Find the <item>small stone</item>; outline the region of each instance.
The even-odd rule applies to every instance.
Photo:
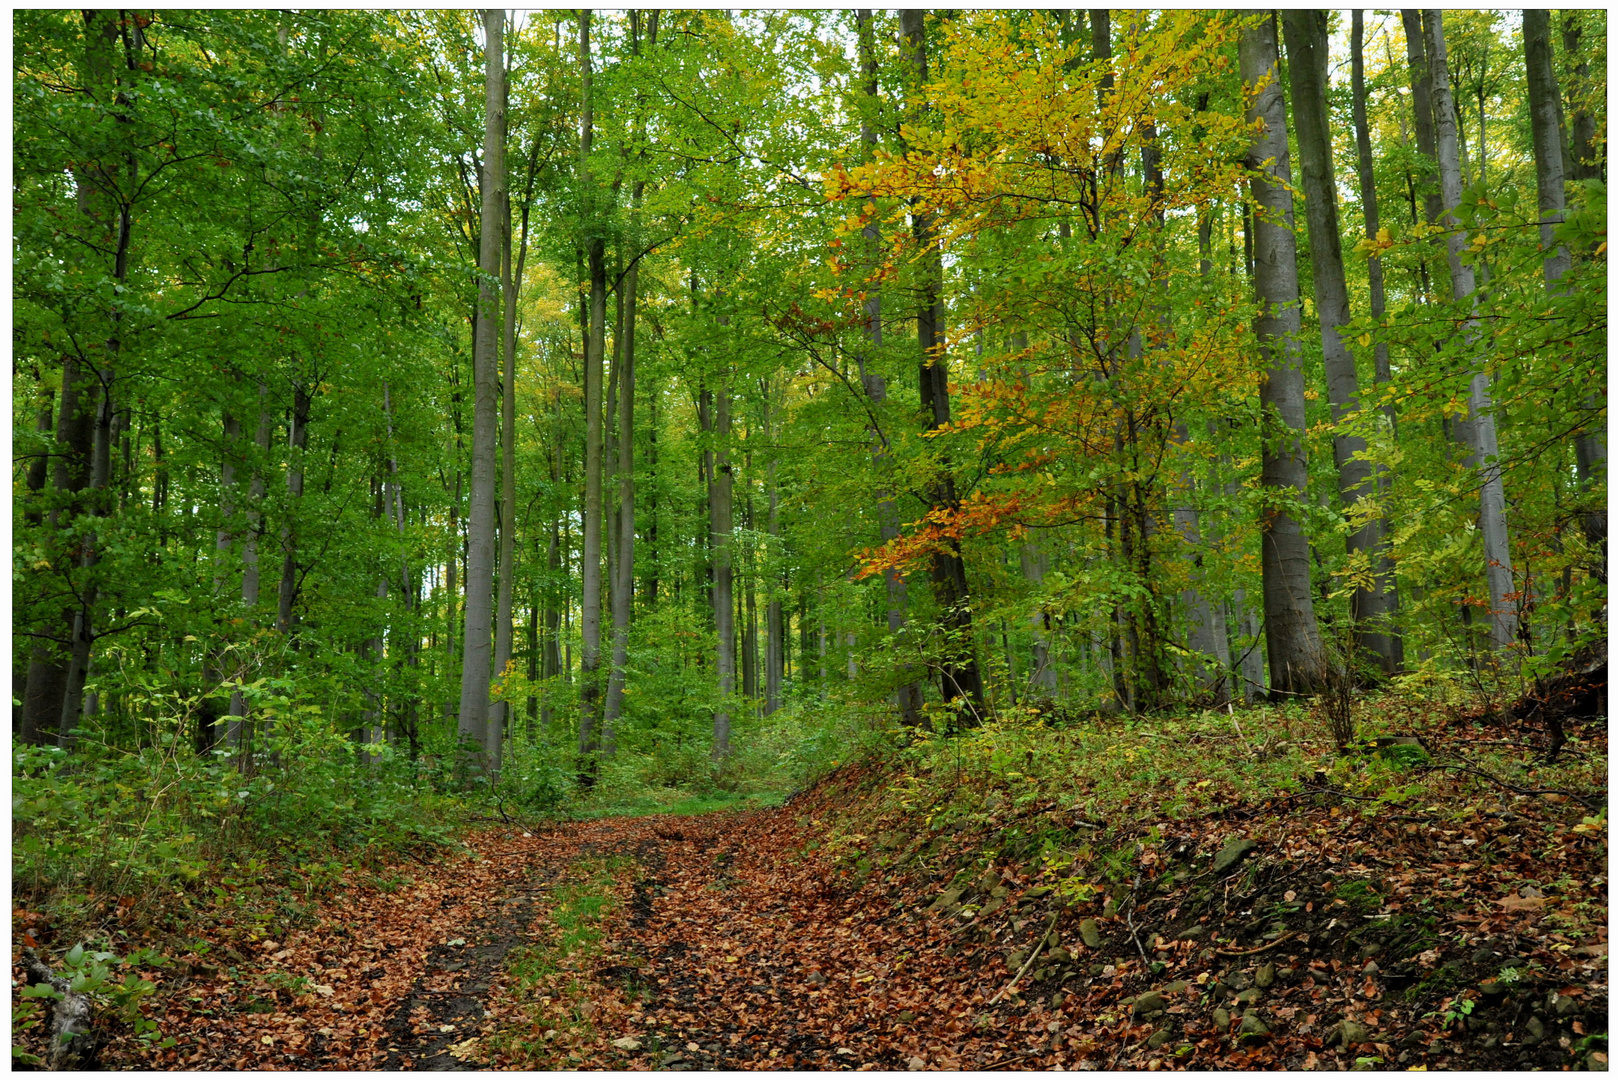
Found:
[[[1297,974],[1296,969],[1291,967],[1280,968],[1276,973],[1278,978],[1284,982],[1291,982],[1296,978]]]
[[[1483,979],[1479,984],[1479,991],[1485,998],[1499,998],[1507,993],[1508,988],[1496,978]]]
[[[1223,874],[1231,869],[1257,847],[1256,842],[1248,839],[1232,839],[1215,855],[1212,868],[1214,873]]]
[[[1526,898],[1539,898],[1545,895],[1541,890],[1531,885],[1524,885],[1518,890],[1521,897]]]
[[[1059,991],[1052,994],[1048,1003],[1052,1009],[1059,1009],[1065,1000],[1065,995]]]
[[[1207,928],[1202,925],[1198,924],[1185,928],[1178,936],[1178,940],[1197,940],[1202,938],[1207,932]]]
[[[1379,955],[1382,951],[1382,945],[1376,942],[1372,942],[1365,945],[1359,952],[1359,958],[1363,960]]]
[[[1213,1020],[1217,1030],[1222,1031],[1228,1029],[1231,1018],[1229,1011],[1222,1007],[1215,1009],[1213,1013]]]
[[[1102,916],[1106,918],[1115,918],[1117,915],[1117,906],[1115,900],[1109,895],[1104,902],[1102,912]]]
[[[1346,1051],[1370,1040],[1370,1033],[1366,1025],[1353,1020],[1345,1020],[1329,1029],[1323,1044],[1329,1046],[1339,1043]]]
[[[1367,961],[1362,973],[1367,977],[1373,977],[1379,974],[1381,970],[1375,960]]]
[[[923,1071],[926,1067],[926,1060],[919,1056],[913,1056],[908,1060],[907,1067],[908,1071]]]
[[[1253,985],[1253,979],[1251,975],[1244,971],[1235,971],[1229,976],[1228,981],[1231,987],[1237,991],[1242,991],[1247,989]]]
[[[1159,1048],[1172,1039],[1175,1033],[1172,1030],[1165,1029],[1154,1033],[1147,1041],[1148,1048],[1153,1049]]]
[[[1167,1007],[1162,993],[1155,991],[1149,991],[1138,996],[1132,1006],[1132,1013],[1136,1016],[1145,1016],[1155,1012],[1161,1012]]]
[[[1550,1003],[1552,1011],[1559,1017],[1566,1017],[1578,1011],[1578,1003],[1571,997],[1553,993]]]
[[[1398,1047],[1403,1050],[1410,1050],[1425,1047],[1427,1038],[1420,1030],[1410,1032],[1397,1042]]]
[[[613,1040],[611,1045],[625,1051],[634,1051],[640,1049],[641,1045],[640,1041],[633,1037],[625,1037]]]
[[[1237,1004],[1241,1006],[1251,1006],[1256,1004],[1263,999],[1264,992],[1256,987],[1253,987],[1238,993],[1234,999]]]
[[[1099,948],[1101,944],[1101,937],[1098,926],[1094,919],[1083,919],[1079,925],[1079,933],[1086,946],[1090,948]]]
[[[1270,1036],[1270,1030],[1255,1013],[1250,1012],[1244,1015],[1238,1030],[1238,1041],[1244,1044],[1250,1044],[1266,1041]]]
[[[1586,1067],[1588,1071],[1608,1071],[1608,1054],[1598,1051],[1593,1051],[1588,1054],[1586,1061]]]
[[[1262,989],[1267,989],[1274,984],[1276,977],[1276,970],[1273,963],[1267,963],[1258,968],[1254,976],[1254,985]]]
[[[812,970],[806,977],[805,982],[812,987],[818,988],[827,985],[829,981],[825,975],[818,970]]]
[[[1028,952],[1025,950],[1017,950],[1008,954],[1006,958],[1006,963],[1008,970],[1014,973],[1020,971],[1023,965],[1028,958]]]
[[[916,1015],[913,1011],[907,1010],[903,1010],[897,1016],[898,1022],[906,1024],[912,1023],[916,1020]]]
[[[964,890],[960,888],[951,888],[946,890],[929,905],[928,911],[949,911],[959,906]]]
[[[997,899],[1002,899],[1009,895],[1009,889],[1002,885],[991,890],[990,895]]]
[[[1191,984],[1186,980],[1176,980],[1166,984],[1161,988],[1161,992],[1167,995],[1177,994],[1188,988]]]
[[[1545,1033],[1545,1026],[1538,1016],[1530,1016],[1524,1027],[1525,1034],[1523,1045],[1534,1045],[1543,1040]]]
[[[1070,963],[1072,959],[1071,950],[1065,946],[1059,946],[1049,951],[1048,954],[1051,960],[1056,963],[1063,964]]]

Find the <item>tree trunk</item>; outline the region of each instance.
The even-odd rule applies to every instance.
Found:
[[[735,692],[736,661],[735,648],[732,549],[733,518],[732,499],[732,471],[730,463],[731,390],[728,375],[722,378],[714,395],[714,436],[713,471],[711,475],[710,526],[713,574],[713,607],[717,640],[717,672],[720,703],[715,712],[712,757],[717,761],[729,755],[731,726],[730,701]]]
[[[1356,505],[1372,484],[1372,465],[1363,458],[1366,441],[1341,429],[1360,414],[1356,363],[1339,330],[1351,319],[1338,219],[1327,86],[1328,37],[1325,11],[1287,9],[1283,16],[1290,71],[1317,312],[1320,323],[1327,391],[1334,426],[1339,429],[1333,439],[1339,493],[1346,517],[1354,518]],[[1354,589],[1349,602],[1356,644],[1374,655],[1384,675],[1398,671],[1397,650],[1389,622],[1391,609],[1385,576],[1377,573],[1373,587]],[[1349,556],[1362,553],[1373,566],[1386,545],[1384,522],[1374,516],[1348,536]]]
[[[579,61],[583,86],[583,111],[580,146],[581,187],[586,196],[585,225],[590,287],[590,321],[586,344],[584,377],[586,429],[582,559],[582,580],[579,750],[581,780],[593,784],[601,745],[600,718],[602,689],[599,677],[601,654],[603,467],[602,386],[604,367],[606,284],[605,242],[588,164],[593,140],[592,64],[590,49],[590,11],[579,11]]]
[[[1564,60],[1571,74],[1568,87],[1572,117],[1566,144],[1563,149],[1564,173],[1571,181],[1600,180],[1604,178],[1604,142],[1598,146],[1596,139],[1598,126],[1596,116],[1589,110],[1585,93],[1589,80],[1589,65],[1580,49],[1583,11],[1566,9],[1563,13],[1563,38]],[[1558,94],[1558,131],[1562,128],[1560,98]]]
[[[1302,498],[1307,486],[1307,462],[1303,441],[1305,425],[1304,387],[1298,338],[1300,330],[1297,265],[1285,107],[1278,75],[1275,21],[1272,15],[1242,34],[1239,51],[1242,80],[1250,89],[1264,83],[1248,113],[1248,120],[1263,122],[1247,158],[1255,212],[1254,235],[1254,286],[1261,309],[1254,326],[1266,372],[1259,388],[1263,419],[1262,483],[1267,498],[1261,520],[1261,559],[1271,692],[1282,696],[1314,693],[1322,675],[1322,650],[1311,597],[1308,543],[1291,508]]]
[[[858,357],[862,386],[869,403],[870,419],[867,425],[873,468],[879,479],[877,505],[880,539],[886,544],[900,536],[900,524],[891,486],[892,463],[887,440],[880,426],[882,408],[887,399],[886,377],[869,366],[863,350]],[[872,10],[864,9],[855,12],[861,63],[866,114],[861,119],[861,144],[867,160],[874,159],[878,142],[875,123],[879,107],[878,61],[875,47]],[[898,569],[884,569],[886,597],[886,624],[891,637],[898,638],[907,623],[908,598],[906,581]],[[921,712],[921,684],[908,676],[908,666],[902,668],[901,684],[895,692],[895,705],[902,725],[910,727],[922,726],[925,722]],[[873,282],[865,302],[865,334],[874,360],[882,344],[882,298],[880,286]],[[862,230],[868,272],[873,275],[881,254],[881,237],[876,199],[867,199],[868,220]]]
[[[958,541],[951,539],[941,542],[932,557],[932,578],[945,639],[941,672],[941,690],[946,702],[966,701],[967,711],[961,714],[962,723],[977,724],[983,713],[983,693],[975,652],[969,589]],[[917,212],[912,214],[912,229],[917,244],[925,253],[919,268],[918,344],[920,351],[919,390],[929,432],[947,427],[950,419],[947,357],[944,344],[943,263],[931,213]],[[900,12],[903,47],[912,67],[913,84],[918,95],[929,77],[923,11],[907,9]],[[949,461],[946,456],[928,483],[927,496],[934,509],[954,510],[959,502]],[[918,117],[929,107],[918,97],[911,110]]]
[[[1493,648],[1506,648],[1516,637],[1517,626],[1511,558],[1495,426],[1487,374],[1481,364],[1475,364],[1470,382],[1468,414],[1471,456],[1481,479],[1479,528],[1482,535],[1491,611],[1490,638]],[[1428,14],[1428,55],[1433,92],[1434,121],[1444,214],[1446,248],[1454,301],[1475,303],[1475,279],[1472,267],[1461,260],[1467,240],[1458,220],[1450,210],[1460,205],[1462,190],[1456,135],[1457,120],[1448,72],[1442,12]],[[1480,336],[1474,319],[1468,321],[1462,342],[1470,365]]]
[[[771,715],[781,707],[784,675],[784,657],[785,651],[782,597],[786,587],[783,571],[781,580],[773,583],[769,592],[766,611],[765,701],[764,714]],[[776,462],[773,458],[768,465],[767,476],[769,502],[767,528],[772,541],[770,552],[772,559],[778,558],[781,530],[779,515],[779,495],[776,479]]]
[[[477,766],[492,780],[499,772],[501,743],[499,723],[490,723],[491,634],[495,543],[495,460],[497,439],[501,256],[506,202],[503,10],[487,9],[483,13],[485,36],[485,126],[481,181],[479,280],[473,355],[474,408],[467,529],[468,537],[461,684],[457,736],[477,758]]]
[[[1547,288],[1554,290],[1554,284],[1571,266],[1571,258],[1566,248],[1554,242],[1555,229],[1565,218],[1565,189],[1559,89],[1555,72],[1550,32],[1550,14],[1546,9],[1524,10],[1521,15],[1540,225],[1540,245],[1545,254],[1543,270]]]

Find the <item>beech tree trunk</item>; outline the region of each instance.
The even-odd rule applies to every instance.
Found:
[[[1250,89],[1263,84],[1247,114],[1249,121],[1262,121],[1248,158],[1254,210],[1254,284],[1261,311],[1254,326],[1266,372],[1260,387],[1263,426],[1262,483],[1267,501],[1261,516],[1261,565],[1263,574],[1265,626],[1272,696],[1309,695],[1320,687],[1323,657],[1311,594],[1308,542],[1291,508],[1303,498],[1307,485],[1307,462],[1303,441],[1305,425],[1304,382],[1301,366],[1299,294],[1285,105],[1278,74],[1275,21],[1272,15],[1242,34],[1239,53],[1242,80]]]
[[[1517,636],[1516,602],[1511,598],[1515,591],[1498,448],[1488,377],[1480,358],[1467,357],[1472,369],[1468,403],[1471,461],[1480,472],[1480,528],[1484,549],[1485,572],[1490,598],[1490,642],[1495,649],[1507,647]],[[1446,232],[1445,239],[1453,300],[1472,301],[1476,283],[1473,268],[1461,259],[1467,237],[1452,209],[1460,205],[1462,190],[1456,129],[1457,121],[1448,70],[1442,11],[1428,13],[1428,61],[1431,73],[1435,134]],[[1479,334],[1475,321],[1468,320],[1462,346],[1468,355],[1477,351]]]
[[[585,225],[590,292],[589,328],[586,341],[584,378],[586,430],[581,584],[582,582],[579,751],[581,758],[581,779],[592,784],[601,747],[600,721],[602,689],[599,676],[601,657],[603,487],[603,394],[606,287],[605,237],[601,235],[588,161],[593,143],[592,63],[590,49],[590,11],[579,11],[579,61],[583,85],[583,111],[580,146],[581,185],[586,194]]]
[[[730,463],[731,391],[728,377],[722,378],[714,395],[714,448],[712,462],[710,512],[711,560],[713,572],[713,607],[717,640],[717,672],[720,703],[715,712],[712,757],[717,761],[729,755],[731,726],[730,700],[735,691],[736,661],[735,653],[732,537],[733,533],[732,472]]]
[[[1362,496],[1370,492],[1373,480],[1371,463],[1362,458],[1367,445],[1363,437],[1340,430],[1360,413],[1356,362],[1339,330],[1351,319],[1338,219],[1327,86],[1328,37],[1325,11],[1286,9],[1283,18],[1290,70],[1316,305],[1320,325],[1327,390],[1336,432],[1333,443],[1339,494],[1346,515],[1352,518]],[[1378,572],[1371,588],[1356,588],[1350,596],[1350,610],[1357,647],[1373,654],[1385,675],[1398,671],[1398,652],[1390,625],[1391,605],[1385,576]],[[1363,554],[1374,570],[1386,546],[1384,522],[1372,516],[1347,537],[1349,555]]]
[[[960,715],[964,724],[977,724],[984,713],[982,685],[975,653],[969,593],[964,564],[957,541],[952,539],[942,542],[932,556],[932,577],[945,639],[941,669],[941,690],[947,703],[966,699],[969,708]],[[921,354],[919,376],[921,402],[929,431],[947,427],[950,417],[947,356],[944,345],[943,265],[931,213],[912,213],[912,229],[918,245],[926,252],[919,269],[918,343]],[[923,10],[906,9],[900,12],[902,43],[913,69],[913,78],[918,94],[929,78]],[[954,508],[959,504],[951,467],[946,457],[928,484],[928,499],[934,507]],[[919,100],[913,105],[917,114],[927,110],[926,102]]]
[[[898,512],[889,481],[892,465],[887,439],[881,427],[881,413],[888,396],[886,378],[861,354],[858,358],[862,387],[869,402],[870,418],[867,427],[874,470],[881,481],[877,493],[879,536],[885,544],[901,535]],[[867,159],[874,158],[878,142],[875,120],[879,107],[878,62],[875,47],[872,10],[864,9],[855,12],[867,113],[861,117],[861,144]],[[908,603],[907,584],[900,570],[888,567],[883,573],[886,595],[886,624],[890,637],[898,638],[906,626]],[[901,683],[895,692],[895,706],[903,726],[923,726],[921,684],[909,676],[909,666],[901,666]],[[873,363],[882,345],[882,298],[880,286],[872,285],[865,302],[865,333]],[[881,235],[875,198],[866,200],[868,219],[862,230],[867,267],[872,271],[880,257]]]
[[[498,775],[501,748],[499,723],[490,724],[491,635],[495,541],[495,461],[498,416],[497,412],[501,258],[505,201],[505,102],[503,48],[504,11],[487,8],[483,13],[486,42],[485,128],[481,180],[479,279],[473,355],[474,408],[467,529],[468,536],[461,688],[457,733],[477,758],[477,765],[492,779]]]

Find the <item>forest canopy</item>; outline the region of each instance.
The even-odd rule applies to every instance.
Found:
[[[1605,13],[1599,12],[565,11],[18,11],[14,29],[14,735],[39,752],[158,749],[246,777],[336,756],[493,784],[542,802],[610,775],[652,784],[824,766],[861,732],[942,733],[993,723],[1304,700],[1345,688],[1453,686],[1510,697],[1605,636]]]

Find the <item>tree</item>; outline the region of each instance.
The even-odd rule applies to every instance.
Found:
[[[1321,683],[1323,661],[1310,584],[1308,543],[1293,507],[1307,488],[1307,460],[1302,438],[1304,427],[1304,387],[1299,350],[1300,317],[1285,104],[1279,82],[1275,19],[1267,15],[1243,33],[1240,44],[1241,75],[1253,96],[1248,119],[1260,122],[1248,159],[1254,206],[1254,286],[1262,309],[1253,326],[1267,370],[1259,390],[1263,416],[1263,484],[1268,498],[1262,512],[1261,553],[1263,572],[1265,626],[1272,695],[1311,694]]]
[[[504,62],[502,53],[504,12],[491,8],[483,13],[486,61],[484,142],[482,159],[479,273],[473,361],[474,407],[466,580],[466,601],[458,733],[463,742],[473,745],[479,767],[491,776],[498,776],[502,742],[500,723],[490,724],[491,645],[495,540],[495,466],[499,353],[501,256],[509,211],[506,203]]]

